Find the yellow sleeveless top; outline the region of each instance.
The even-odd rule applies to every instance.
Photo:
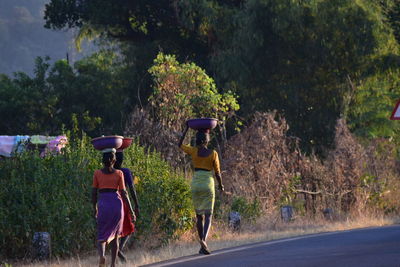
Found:
[[[203,169],[210,170],[210,171],[214,169],[215,173],[219,174],[220,172],[220,164],[218,154],[214,149],[212,152],[209,156],[205,157],[202,157],[198,156],[198,148],[187,145],[182,144],[180,148],[186,153],[190,155],[192,159],[192,161],[194,168],[199,168]]]

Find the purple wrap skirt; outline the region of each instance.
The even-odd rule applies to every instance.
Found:
[[[120,236],[122,232],[123,221],[124,215],[123,204],[121,196],[119,192],[103,192],[99,194],[99,198],[97,206],[98,207],[97,224],[97,241],[110,243],[116,236]]]

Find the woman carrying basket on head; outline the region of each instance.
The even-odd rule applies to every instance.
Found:
[[[105,266],[106,259],[105,256],[105,251],[106,245],[110,243],[111,247],[111,267],[115,266],[116,259],[119,247],[119,238],[122,232],[124,213],[122,198],[128,203],[129,203],[130,211],[132,215],[132,220],[135,221],[135,215],[132,209],[125,187],[123,172],[119,170],[114,169],[114,164],[116,160],[115,153],[115,149],[108,149],[103,151],[103,156],[102,160],[103,164],[103,168],[95,171],[93,178],[92,201],[94,209],[94,215],[97,221],[97,235],[99,259],[99,267]]]
[[[119,246],[118,257],[122,262],[126,262],[127,260],[123,252],[123,250],[131,234],[133,234],[135,230],[135,226],[133,222],[131,214],[129,211],[131,205],[127,201],[123,201],[124,214],[123,225]],[[139,204],[134,184],[134,178],[130,169],[121,167],[123,163],[124,159],[123,149],[118,149],[116,153],[116,161],[114,165],[114,168],[122,171],[123,173],[125,185],[129,189],[131,197],[132,197],[135,205],[135,216],[138,217],[139,215]]]
[[[191,156],[194,172],[191,184],[192,198],[196,214],[197,221],[196,225],[199,237],[199,241],[201,246],[199,253],[202,254],[210,254],[206,241],[209,232],[215,199],[215,192],[213,175],[212,171],[214,171],[218,182],[218,186],[219,190],[224,191],[221,175],[218,154],[215,150],[209,149],[207,147],[210,138],[208,132],[204,131],[198,131],[196,135],[196,146],[184,145],[183,142],[189,127],[187,126],[178,144],[178,145],[183,151]]]

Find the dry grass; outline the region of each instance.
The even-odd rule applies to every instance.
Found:
[[[286,121],[275,112],[263,113],[256,112],[251,123],[240,132],[229,139],[222,155],[222,170],[225,188],[236,196],[240,196],[252,201],[255,197],[260,201],[263,212],[269,212],[284,204],[294,205],[294,201],[300,201],[306,213],[313,214],[330,207],[339,212],[365,214],[365,211],[391,213],[398,212],[400,200],[398,191],[393,189],[400,188],[399,176],[400,171],[396,145],[392,141],[384,139],[375,139],[363,145],[350,131],[345,120],[339,119],[336,124],[334,142],[334,148],[325,151],[324,157],[314,154],[304,154],[299,147],[297,139],[288,136],[287,132],[289,127]]]
[[[215,223],[210,234],[209,245],[212,250],[216,250],[226,248],[252,243],[317,233],[346,230],[367,227],[391,225],[400,222],[400,219],[377,217],[375,218],[366,218],[348,219],[341,221],[327,223],[325,220],[313,221],[308,221],[303,218],[297,218],[294,222],[286,223],[279,222],[266,218],[259,219],[256,223],[242,228],[241,232],[237,233],[232,233],[225,224],[218,222]],[[122,266],[139,266],[169,259],[196,254],[200,246],[196,241],[196,236],[194,231],[186,234],[179,240],[159,249],[152,250],[139,248],[133,248],[125,253],[130,261]],[[32,263],[28,264],[12,263],[12,266],[37,267],[42,266],[60,267],[97,266],[97,254],[94,252],[89,255],[65,260],[55,260],[50,263]]]

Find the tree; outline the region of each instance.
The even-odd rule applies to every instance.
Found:
[[[195,62],[198,66],[206,68],[209,66],[209,55],[213,54],[215,48],[220,42],[213,38],[217,31],[225,32],[227,28],[222,25],[215,27],[217,21],[228,21],[232,11],[240,6],[243,0],[193,1],[139,1],[133,2],[124,0],[110,1],[101,0],[81,1],[52,0],[46,6],[45,15],[46,27],[54,29],[77,28],[81,31],[78,36],[79,40],[86,37],[97,36],[101,39],[110,42],[118,41],[118,51],[124,56],[123,60],[126,67],[125,72],[129,71],[129,75],[123,75],[132,87],[129,93],[130,103],[145,105],[147,100],[151,93],[151,78],[147,72],[158,52],[161,51],[166,54],[175,54],[178,60],[185,61],[189,60]]]
[[[140,48],[148,51],[148,47],[154,47],[153,54],[157,54],[160,49],[165,53],[176,55],[179,60],[190,60],[205,68],[209,67],[209,56],[214,54],[215,50],[235,28],[231,23],[233,17],[246,0],[202,0],[198,1],[184,0],[137,1],[117,0],[113,1],[101,0],[51,0],[45,7],[45,27],[53,29],[78,28],[80,31],[79,38],[95,35],[110,40],[117,40],[134,48]],[[153,62],[147,61],[145,69],[147,70]]]
[[[122,132],[123,118],[125,102],[125,91],[126,85],[125,80],[119,78],[120,72],[124,67],[118,64],[119,60],[115,54],[109,51],[102,51],[82,60],[78,61],[73,68],[68,65],[66,61],[60,61],[56,63],[49,73],[48,81],[59,98],[58,110],[59,114],[66,126],[72,126],[68,123],[72,114],[77,114],[81,128],[91,135],[106,134],[114,134]]]
[[[23,72],[16,73],[15,79],[11,79],[4,74],[0,80],[0,93],[2,101],[0,103],[0,112],[7,120],[0,122],[0,128],[4,134],[16,135],[19,134],[35,134],[40,133],[47,134],[54,133],[54,131],[60,130],[60,122],[56,117],[56,112],[57,96],[50,92],[46,79],[46,73],[49,67],[45,59],[37,58],[35,70],[35,77],[31,78]]]
[[[222,94],[219,93],[212,78],[207,75],[204,70],[200,68],[193,63],[179,63],[174,56],[160,53],[154,61],[154,65],[148,70],[154,79],[154,91],[150,98],[150,103],[155,112],[158,121],[172,129],[179,131],[186,120],[190,118],[207,117],[216,118],[223,122],[232,117],[239,108],[235,95],[229,91]]]
[[[390,46],[392,41],[385,45],[383,41],[390,40],[390,34],[383,28],[381,20],[378,15],[380,11],[367,6],[368,1],[346,1],[342,0],[326,1],[295,1],[251,0],[246,3],[242,12],[238,14],[236,23],[238,27],[229,47],[221,52],[215,61],[218,67],[218,81],[228,87],[236,88],[236,92],[242,99],[242,112],[249,114],[256,110],[269,110],[276,109],[284,113],[291,128],[289,133],[301,138],[303,147],[310,148],[321,148],[332,143],[336,120],[343,115],[344,99],[351,89],[348,82],[348,76],[351,80],[358,81],[374,73],[370,66],[374,59],[382,56],[385,46]]]
[[[30,77],[24,73],[16,73],[14,80],[5,75],[0,76],[0,114],[8,119],[0,122],[0,129],[3,134],[15,135],[20,134],[45,134],[52,135],[60,133],[62,127],[72,128],[74,123],[71,118],[76,118],[80,128],[92,136],[102,134],[115,134],[122,133],[125,122],[125,115],[129,110],[127,100],[127,93],[129,87],[121,76],[124,74],[125,66],[120,64],[118,57],[110,51],[104,51],[95,54],[88,58],[77,62],[74,67],[70,66],[67,61],[63,60],[55,62],[52,67],[48,62],[49,59],[37,58],[34,77]]]
[[[73,28],[78,28],[87,32],[97,32],[103,37],[125,41],[135,44],[150,42],[154,42],[168,52],[176,54],[179,51],[185,51],[185,54],[190,55],[195,51],[201,51],[204,44],[181,23],[181,17],[183,1],[172,1],[168,0],[152,1],[137,1],[117,0],[113,1],[103,0],[85,0],[81,1],[75,0],[52,0],[46,6],[44,17],[46,21],[45,27],[54,29]]]
[[[364,81],[376,75],[385,75],[385,71],[398,69],[398,47],[392,33],[397,16],[397,0],[378,1],[364,0],[355,1],[337,0],[328,1],[294,0],[218,0],[134,1],[118,0],[114,1],[98,0],[52,0],[46,7],[46,27],[57,29],[76,27],[80,29],[83,35],[94,32],[109,40],[125,41],[120,47],[125,62],[132,69],[130,78],[131,84],[139,84],[135,91],[131,90],[130,99],[140,95],[144,100],[151,94],[151,80],[145,73],[152,63],[152,59],[160,50],[166,54],[174,54],[180,62],[189,60],[204,69],[215,79],[217,86],[225,91],[232,90],[239,96],[242,116],[248,119],[254,111],[278,110],[286,117],[291,128],[289,133],[301,138],[303,146],[310,150],[316,147],[319,151],[332,144],[336,119],[349,115],[347,119],[354,120],[357,107],[351,104],[361,105],[369,99],[362,97],[348,101],[349,96],[354,96],[352,88],[363,88]],[[388,25],[383,14],[390,18],[392,29]],[[361,127],[364,123],[353,123]],[[385,91],[392,85],[386,84]]]
[[[400,81],[399,77],[400,71],[398,68],[378,73],[364,80],[354,92],[350,101],[351,109],[350,108],[347,118],[352,131],[353,131],[360,137],[368,139],[385,137],[383,138],[393,138],[398,144],[399,140],[400,126],[398,122],[389,120],[389,117],[399,97],[400,90],[398,89],[400,85]]]

